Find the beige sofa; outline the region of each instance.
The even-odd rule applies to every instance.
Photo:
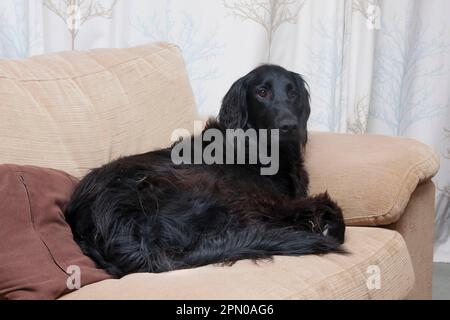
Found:
[[[432,249],[434,214],[434,185],[430,180],[438,170],[438,158],[431,148],[414,140],[371,135],[356,136],[312,132],[307,149],[306,162],[311,178],[310,194],[328,191],[344,209],[348,228],[345,245],[350,254],[295,257],[280,257],[256,264],[244,260],[231,267],[211,266],[162,274],[133,274],[119,280],[108,280],[86,286],[61,299],[374,299],[431,298]],[[99,49],[86,52],[68,52],[39,56],[20,61],[0,60],[0,163],[28,164],[59,169],[81,178],[88,170],[120,156],[143,152],[168,145],[174,128],[193,129],[193,120],[198,119],[193,96],[181,55],[177,47],[163,42],[129,49]]]

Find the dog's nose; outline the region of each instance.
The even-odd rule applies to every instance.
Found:
[[[290,121],[288,122],[284,122],[280,124],[280,131],[283,133],[288,133],[296,131],[298,127],[297,123]]]

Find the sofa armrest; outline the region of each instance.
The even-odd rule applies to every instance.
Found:
[[[377,226],[393,224],[399,220],[418,185],[431,179],[437,172],[439,168],[439,158],[432,148],[413,139],[375,135],[353,135],[311,132],[306,150],[305,164],[310,176],[310,194],[316,194],[328,191],[331,196],[342,207],[347,225],[358,226]]]
[[[404,212],[399,220],[386,228],[395,230],[401,234],[407,246],[411,259],[415,275],[415,284],[408,296],[408,299],[432,299],[432,293],[433,252],[434,235],[435,209],[435,185],[430,181],[419,185],[413,193],[409,202]]]

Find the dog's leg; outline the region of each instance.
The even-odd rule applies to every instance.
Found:
[[[335,238],[342,244],[344,240],[345,226],[342,210],[326,193],[315,196],[306,198],[299,198],[288,201],[284,198],[279,201],[277,207],[271,207],[272,213],[262,215],[261,218],[272,224],[286,227],[290,226],[299,230],[310,231]]]

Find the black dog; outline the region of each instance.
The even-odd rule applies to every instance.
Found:
[[[341,210],[326,193],[312,197],[307,197],[308,177],[303,164],[303,151],[307,141],[307,121],[310,115],[309,94],[301,76],[277,66],[263,65],[236,82],[224,98],[218,120],[210,120],[206,129],[216,128],[225,134],[226,129],[279,129],[280,164],[278,174],[264,177],[259,170],[262,165],[174,164],[171,160],[171,148],[123,158],[91,171],[78,185],[67,208],[66,216],[78,244],[99,266],[116,276],[139,272],[162,272],[217,263],[231,264],[237,260],[269,258],[274,255],[294,256],[345,251],[340,247],[344,240],[345,227]],[[209,143],[201,142],[204,149]]]

